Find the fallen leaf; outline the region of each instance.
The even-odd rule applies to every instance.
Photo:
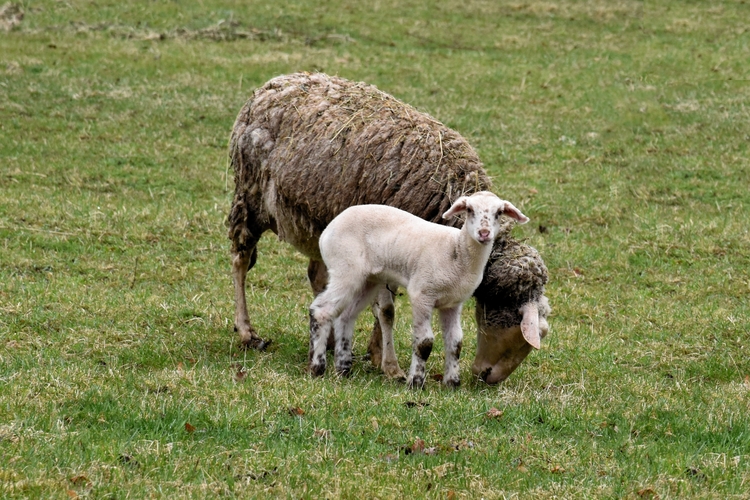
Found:
[[[434,374],[430,377],[434,380],[440,382],[442,382],[443,378],[443,374]]]
[[[244,366],[240,363],[236,363],[235,365],[236,371],[234,376],[235,382],[242,382],[246,378],[248,373]]]
[[[552,473],[563,473],[567,471],[562,467],[558,465],[555,466],[550,469],[551,474]]]
[[[637,494],[641,497],[649,498],[653,500],[658,500],[660,497],[652,488],[648,487],[638,491]]]
[[[447,499],[450,500],[455,500],[457,496],[454,490],[449,490],[447,493]]]
[[[75,499],[79,498],[78,494],[75,491],[71,490],[67,490],[67,492],[66,492],[69,498],[74,499]]]
[[[303,416],[305,413],[305,411],[299,407],[290,407],[288,410],[289,414],[293,416]]]
[[[185,430],[189,433],[192,433],[196,431],[196,427],[195,427],[188,422],[186,422],[184,426]]]
[[[422,439],[418,438],[417,438],[411,447],[412,453],[416,453],[423,452],[425,448],[425,443]]]
[[[534,195],[537,194],[538,194],[538,190],[534,188],[530,188],[532,189],[529,189],[530,194]]]
[[[118,457],[118,458],[121,463],[125,465],[128,465],[134,467],[139,467],[140,465],[138,461],[136,460],[131,456],[127,454],[123,454]]]
[[[705,475],[700,469],[694,467],[690,467],[685,470],[685,474],[697,480],[702,481],[706,480],[706,476]]]
[[[86,476],[81,474],[70,478],[70,482],[77,486],[83,484],[88,484],[90,481]]]
[[[744,382],[747,387],[750,388],[750,375],[746,375],[744,379]]]
[[[577,267],[574,267],[573,269],[573,273],[576,277],[581,276],[583,276],[583,270]]]
[[[493,407],[486,413],[487,418],[501,418],[504,412]]]

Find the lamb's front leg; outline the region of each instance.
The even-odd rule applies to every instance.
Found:
[[[445,349],[445,363],[443,379],[443,383],[448,387],[455,388],[460,386],[459,361],[462,347],[462,341],[463,335],[460,321],[462,306],[460,305],[454,308],[440,309],[439,313]]]
[[[431,305],[426,305],[412,298],[413,324],[413,349],[412,360],[407,380],[407,386],[411,388],[423,388],[425,381],[425,365],[433,347],[434,337],[431,327],[431,319],[432,309]]]

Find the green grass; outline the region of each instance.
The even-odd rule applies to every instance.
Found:
[[[750,275],[750,65],[750,4],[743,0],[712,2],[484,2],[287,2],[97,2],[20,2],[26,16],[18,27],[0,34],[0,495],[4,498],[182,498],[275,496],[301,498],[747,498],[750,490]],[[269,235],[261,243],[259,264],[250,272],[250,314],[260,333],[274,342],[267,353],[239,351],[231,323],[233,310],[225,221],[233,184],[227,177],[227,140],[236,114],[254,88],[278,74],[306,70],[368,81],[456,128],[476,146],[500,193],[533,219],[515,233],[540,250],[550,271],[551,331],[543,345],[500,387],[488,387],[470,378],[476,335],[471,301],[465,309],[461,390],[448,392],[432,379],[421,393],[387,380],[364,359],[369,317],[358,322],[352,377],[312,379],[304,373],[307,353],[306,310],[311,300],[303,258]],[[410,348],[408,300],[397,301],[397,347],[402,368],[408,367]],[[442,347],[438,344],[427,366],[433,375],[442,372]]]

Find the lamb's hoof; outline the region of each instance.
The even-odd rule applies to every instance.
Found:
[[[325,373],[326,369],[326,365],[324,364],[311,364],[309,367],[309,371],[313,377],[322,377]]]
[[[425,382],[424,377],[418,376],[414,376],[411,380],[407,380],[407,386],[411,389],[416,389],[423,390],[425,385]]]
[[[445,379],[444,378],[443,383],[447,388],[452,389],[458,389],[460,386],[460,379],[456,378],[452,378],[450,379]]]
[[[337,365],[336,367],[336,371],[339,376],[344,377],[348,377],[351,375],[352,369],[352,362],[350,361],[347,363],[342,363],[341,365]]]

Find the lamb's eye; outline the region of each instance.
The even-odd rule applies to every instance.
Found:
[[[467,208],[467,212],[469,215],[473,215],[474,212],[472,208]]]
[[[496,218],[500,218],[503,214],[503,211],[501,210],[499,210],[496,214]]]

